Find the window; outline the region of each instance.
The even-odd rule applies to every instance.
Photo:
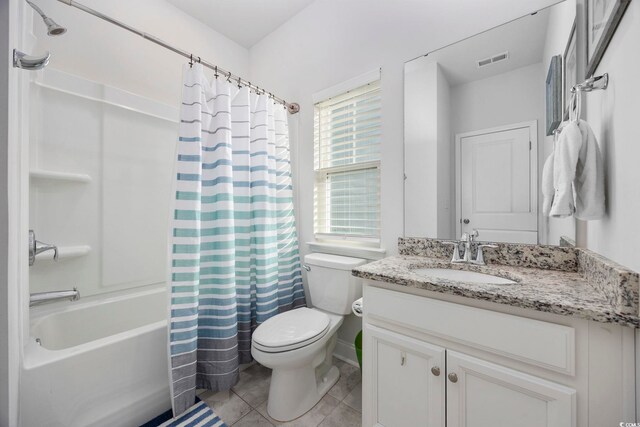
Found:
[[[381,130],[381,102],[379,74],[377,80],[315,104],[314,139],[314,167],[315,173],[314,226],[316,237],[322,239],[341,238],[369,241],[379,241],[380,235],[380,152]]]

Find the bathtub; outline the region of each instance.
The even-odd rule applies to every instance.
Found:
[[[146,290],[119,296],[62,304],[59,308],[42,306],[31,310],[29,343],[24,348],[24,361],[20,381],[20,418],[22,427],[59,426],[138,426],[170,408],[170,400],[167,355],[167,298],[165,287],[158,289]]]

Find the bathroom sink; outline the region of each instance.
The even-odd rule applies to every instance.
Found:
[[[470,283],[493,284],[503,285],[514,284],[517,282],[502,277],[481,273],[469,271],[440,268],[421,268],[417,269],[414,269],[413,272],[424,277],[435,278]]]

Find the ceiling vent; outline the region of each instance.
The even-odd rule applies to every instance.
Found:
[[[509,53],[510,52],[506,51],[505,52],[480,60],[477,61],[478,68],[482,67],[502,61],[507,60],[509,57]]]

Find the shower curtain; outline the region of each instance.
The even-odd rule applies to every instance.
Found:
[[[177,154],[174,209],[171,242],[170,374],[174,417],[195,403],[195,389],[228,390],[238,381],[238,364],[250,362],[251,334],[258,325],[277,313],[305,305],[294,216],[286,110],[266,96],[251,93],[247,87],[240,88],[224,79],[207,80],[200,64],[185,66],[180,128]]]

